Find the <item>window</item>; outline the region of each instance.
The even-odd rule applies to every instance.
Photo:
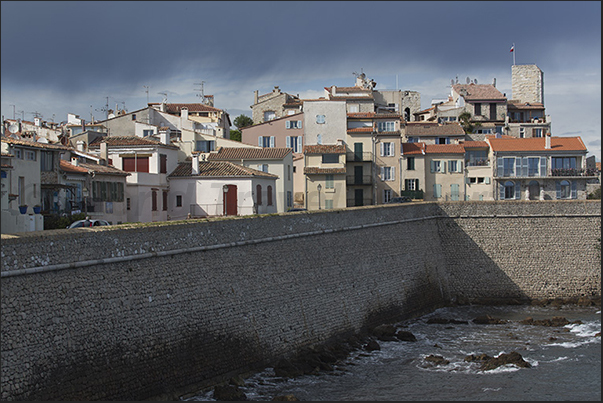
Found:
[[[553,157],[552,160],[552,169],[575,169],[576,167],[576,157]]]
[[[322,134],[317,134],[317,143],[318,145],[322,144]]]
[[[388,203],[392,198],[392,193],[391,189],[385,189],[383,192],[383,203]]]
[[[384,121],[386,122],[380,121],[382,122],[378,122],[378,131],[381,132],[391,132],[395,131],[395,122],[393,121]]]
[[[292,205],[292,193],[291,191],[287,191],[287,207],[291,207]]]
[[[136,156],[134,157],[126,157],[122,158],[122,170],[129,172],[149,172],[149,157],[142,157]]]
[[[419,190],[419,179],[405,179],[405,190],[408,191],[414,191]]]
[[[454,173],[463,173],[462,162],[461,160],[451,160],[449,161],[448,162],[448,168],[449,172]]]
[[[167,155],[161,154],[160,155],[160,173],[164,174],[167,173]]]
[[[471,150],[466,152],[465,157],[467,166],[488,166],[487,154],[487,150]]]
[[[331,199],[326,199],[325,202],[325,209],[333,209],[333,200]]]
[[[301,153],[302,151],[302,136],[287,136],[286,139],[286,147],[288,148],[292,148],[293,152],[296,153]]]
[[[152,190],[152,211],[157,211],[158,209],[157,190]]]
[[[322,157],[322,163],[338,163],[339,161],[339,154],[323,154]]]
[[[538,176],[539,172],[540,157],[530,157],[528,158],[527,159],[528,165],[528,169],[527,176]]]
[[[302,127],[302,121],[300,120],[293,120],[291,121],[286,121],[286,129],[301,129]]]
[[[267,204],[268,206],[272,206],[273,204],[273,199],[272,186],[268,185],[270,186],[267,186]]]
[[[265,111],[264,114],[264,121],[268,121],[272,120],[276,118],[276,115],[274,111]]]
[[[15,148],[14,150],[14,154],[15,158],[19,159],[23,159],[23,150],[19,148]]]
[[[176,207],[182,207],[182,197],[181,195],[177,195],[176,198]]]
[[[334,189],[334,175],[332,174],[326,174],[325,177],[325,189]]]
[[[143,130],[143,137],[146,137],[154,135],[154,130],[150,129],[146,129],[148,130]]]
[[[513,157],[509,158],[497,158],[497,173],[499,177],[515,176],[515,170],[516,158]]]
[[[109,214],[113,214],[113,202],[106,202],[105,205],[105,213]],[[96,225],[97,225],[97,223],[93,224]]]
[[[21,176],[18,179],[18,191],[17,189],[18,195],[18,201],[19,205],[24,205],[25,203],[25,178]]]
[[[131,116],[131,120],[134,121],[136,120],[136,114],[132,114]]]
[[[541,128],[534,128],[533,131],[533,137],[537,137],[538,138],[543,137],[543,129]]]
[[[162,193],[163,197],[162,204],[162,209],[163,211],[167,211],[168,209],[168,191],[164,190]]]
[[[447,137],[437,137],[435,141],[435,144],[450,144],[450,139]]]
[[[34,151],[26,150],[25,153],[25,158],[26,160],[35,161],[36,159],[36,152]]]
[[[481,104],[479,103],[475,103],[474,106],[474,115],[481,115]]]
[[[54,165],[53,156],[54,156],[52,152],[48,151],[41,151],[41,170],[44,171],[53,171]]]
[[[358,113],[359,111],[359,104],[348,104],[348,112],[351,113]]]
[[[394,156],[394,152],[395,144],[392,142],[382,142],[380,146],[381,156]]]
[[[258,184],[256,187],[256,202],[258,206],[262,205],[262,189],[261,185]]]
[[[266,148],[275,147],[275,136],[258,136],[258,146]]]
[[[316,115],[316,123],[319,124],[324,124],[325,122],[325,115]]]
[[[215,149],[215,140],[200,140],[196,141],[195,146],[196,147],[195,151],[197,151],[205,153],[216,150]]]
[[[520,199],[520,182],[515,183],[511,181],[507,181],[500,184],[500,200]]]
[[[525,129],[524,127],[520,127],[519,132],[519,138],[525,138]]]
[[[445,173],[445,164],[438,160],[432,160],[430,165],[431,169],[431,173]]]
[[[415,170],[415,157],[408,157],[407,160],[407,170]]]
[[[433,187],[433,197],[436,198],[441,198],[442,196],[442,185],[440,184],[434,184]]]
[[[497,120],[497,114],[496,107],[496,103],[490,103],[490,116],[489,120]]]
[[[132,199],[128,198],[126,200],[126,208],[127,210],[131,210],[131,200]]]
[[[264,172],[268,173],[268,164],[259,164],[258,166],[258,170]]]
[[[566,180],[556,181],[556,195],[557,199],[573,199],[577,198],[577,185],[575,181],[570,182]]]
[[[391,181],[395,180],[395,167],[381,167],[381,180],[384,181]]]

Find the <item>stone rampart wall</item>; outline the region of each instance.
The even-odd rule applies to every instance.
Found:
[[[578,201],[574,202],[532,202],[426,203],[345,209],[340,211],[303,212],[255,217],[108,228],[49,231],[2,237],[2,338],[2,400],[139,400],[186,391],[269,363],[298,349],[379,324],[419,315],[453,300],[482,297],[521,298],[600,294],[600,206],[600,202]]]

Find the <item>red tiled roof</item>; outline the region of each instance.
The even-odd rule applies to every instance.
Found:
[[[109,165],[105,166],[105,165],[85,163],[79,162],[77,166],[73,165],[70,161],[60,160],[60,167],[63,171],[67,172],[76,173],[94,173],[114,175],[127,176],[131,174]]]
[[[464,154],[465,151],[463,145],[459,144],[425,144],[425,150],[426,154]]]
[[[588,151],[580,137],[551,137],[551,148],[547,150],[545,147],[545,137],[533,138],[513,138],[488,138],[487,140],[490,144],[493,151],[500,152],[527,151]]]
[[[402,143],[403,150],[403,154],[406,155],[421,155],[425,153],[425,143],[420,142],[418,143]]]
[[[172,114],[178,113],[179,114],[182,108],[188,108],[188,112],[222,112],[222,110],[214,107],[199,103],[166,103],[166,112]],[[149,103],[149,105],[160,105],[160,103]]]
[[[463,145],[465,149],[470,148],[489,148],[489,144],[485,141],[465,141],[463,144]]]
[[[344,168],[327,168],[309,167],[305,167],[304,170],[304,174],[346,174],[346,169]]]
[[[522,102],[518,100],[509,100],[507,104],[507,108],[509,109],[516,110],[540,110],[544,109],[544,105],[542,103],[530,102],[532,103],[526,102]]]
[[[238,160],[263,159],[261,160],[270,159],[282,159],[292,152],[292,148],[257,148],[235,147],[221,147],[217,153],[210,153],[208,156],[208,160],[212,161],[227,160]]]
[[[227,161],[199,161],[199,174],[193,176],[210,177],[254,177],[277,178],[279,177],[276,175],[272,174],[235,164]],[[177,168],[168,177],[185,177],[192,176],[192,161],[187,161],[178,164]]]
[[[157,140],[135,136],[108,136],[104,137],[100,137],[95,139],[89,143],[89,148],[99,148],[101,143],[105,143],[109,146],[160,146],[174,148],[178,148],[177,146],[164,144]]]
[[[467,90],[467,95],[464,96],[464,99],[468,101],[481,100],[496,100],[503,101],[507,98],[491,84],[472,84],[455,84],[452,86],[455,91],[460,94],[462,89]]]
[[[406,136],[437,136],[452,135],[459,136],[466,135],[460,123],[456,122],[452,123],[437,125],[407,125],[406,130]]]
[[[373,131],[373,127],[371,126],[368,127],[349,128],[348,127],[347,131],[349,134],[360,133],[372,133]]]
[[[8,144],[18,145],[31,147],[35,148],[55,150],[70,150],[71,148],[65,146],[60,144],[44,143],[37,142],[19,139],[15,139],[10,137],[2,136],[1,141]]]
[[[346,147],[343,145],[308,145],[303,147],[303,153],[306,154],[346,154]]]

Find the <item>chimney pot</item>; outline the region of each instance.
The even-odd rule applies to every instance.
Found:
[[[199,155],[198,153],[194,153],[192,157],[192,175],[198,175],[199,173]]]

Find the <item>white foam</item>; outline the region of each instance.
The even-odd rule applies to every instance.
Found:
[[[567,328],[573,333],[577,336],[582,337],[594,337],[596,334],[601,332],[601,327],[600,323],[590,322],[580,324],[569,324],[564,327]]]

